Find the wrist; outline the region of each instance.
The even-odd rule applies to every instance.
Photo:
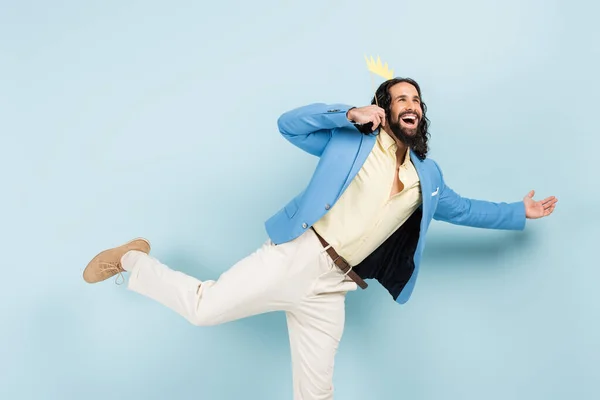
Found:
[[[352,116],[352,111],[357,108],[355,107],[351,107],[346,113],[346,117],[350,122],[355,123],[355,122]]]

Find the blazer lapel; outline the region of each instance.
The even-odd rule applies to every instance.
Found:
[[[433,192],[431,186],[431,182],[427,173],[425,169],[423,161],[419,159],[415,153],[411,149],[410,153],[412,162],[417,172],[419,178],[422,197],[423,217],[424,222],[429,217],[429,213],[431,202],[431,196]]]

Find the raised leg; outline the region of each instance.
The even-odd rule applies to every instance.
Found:
[[[132,241],[125,245],[101,252],[87,266],[84,277],[89,283],[95,283],[126,271],[130,273],[128,288],[160,303],[181,315],[194,325],[202,326],[215,325],[250,316],[272,311],[293,309],[302,302],[305,296],[316,284],[322,271],[321,264],[326,256],[322,255],[322,247],[312,232],[308,232],[294,240],[277,246],[268,240],[257,250],[234,265],[215,280],[202,280],[172,269],[157,259],[149,255],[149,243],[144,240]]]

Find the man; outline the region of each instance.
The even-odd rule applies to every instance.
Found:
[[[174,310],[195,325],[204,326],[219,324],[257,314],[280,310],[286,312],[292,356],[295,399],[331,399],[334,358],[344,327],[346,292],[366,287],[365,278],[377,279],[398,303],[405,303],[411,295],[417,276],[427,230],[432,218],[460,225],[484,228],[519,230],[524,228],[526,218],[539,218],[552,214],[557,200],[553,197],[534,202],[532,190],[522,201],[509,204],[474,200],[461,197],[446,186],[438,165],[427,157],[428,121],[419,85],[411,79],[390,79],[378,88],[371,105],[357,108],[340,105],[313,104],[284,113],[278,120],[279,130],[288,141],[320,159],[309,185],[265,223],[269,239],[255,252],[237,263],[216,280],[201,280],[172,270],[149,255],[150,245],[145,239],[137,239],[121,246],[101,252],[89,263],[84,272],[84,279],[90,283],[98,282],[125,271],[130,273],[128,287]]]

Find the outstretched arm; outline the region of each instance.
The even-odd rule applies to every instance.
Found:
[[[492,229],[519,230],[525,229],[525,219],[535,219],[548,216],[554,211],[557,200],[553,195],[538,202],[533,199],[534,191],[529,192],[522,201],[511,203],[498,203],[466,198],[459,195],[446,185],[442,177],[442,187],[440,191],[437,209],[433,217],[434,219],[458,225]]]
[[[500,203],[471,199],[460,196],[444,183],[442,183],[443,187],[439,189],[440,191],[438,205],[433,218],[440,221],[448,222],[453,224],[480,228],[514,230],[521,230],[525,228],[526,216],[524,202],[504,203]]]

